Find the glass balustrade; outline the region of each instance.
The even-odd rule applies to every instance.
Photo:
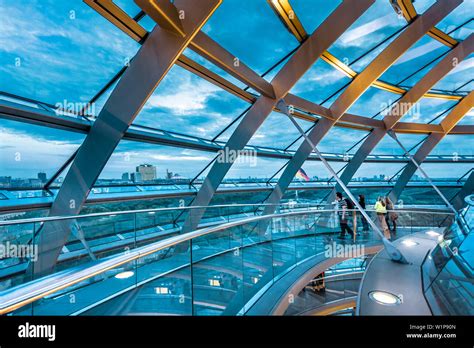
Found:
[[[165,214],[172,214],[175,219],[182,211],[151,210],[112,214],[93,214],[61,220],[2,224],[4,231],[19,231],[16,241],[37,240],[39,228],[73,228],[70,239],[61,253],[55,273],[33,278],[31,271],[35,260],[22,260],[27,263],[22,272],[3,279],[0,308],[5,310],[9,301],[23,294],[28,300],[13,311],[9,311],[9,315],[229,315],[243,314],[266,289],[303,262],[318,255],[346,259],[346,252],[359,252],[370,246],[381,245],[381,240],[375,231],[363,231],[359,213],[355,213],[356,237],[339,238],[340,230],[337,212],[332,209],[294,205],[278,207],[276,214],[265,216],[258,215],[262,207],[254,207],[255,215],[242,216],[234,207],[214,207],[222,213],[217,224],[211,222],[201,229],[187,234],[180,234],[178,226],[171,224]],[[398,210],[398,228],[391,238],[396,239],[412,233],[450,225],[451,213],[436,211],[412,211]],[[375,212],[368,210],[368,214],[375,220]],[[39,296],[31,298],[36,290]],[[17,230],[16,225],[25,225]],[[350,222],[353,227],[352,212]]]

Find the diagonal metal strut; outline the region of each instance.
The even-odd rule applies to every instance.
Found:
[[[408,264],[408,262],[402,253],[384,236],[382,232],[365,211],[360,205],[348,188],[342,181],[334,170],[318,150],[316,146],[306,134],[291,114],[285,102],[281,99],[278,104],[279,109],[286,114],[305,140],[313,149],[313,150],[337,182],[352,201],[360,212],[369,223],[373,229],[379,236],[381,238],[385,248],[393,261],[405,264]]]
[[[425,178],[438,194],[442,199],[448,207],[450,209],[453,211],[455,216],[457,216],[458,215],[456,210],[450,202],[446,197],[433,182],[431,179],[421,166],[407,150],[397,137],[397,135],[391,130],[389,130],[388,133],[397,143],[402,149],[407,157],[409,158],[420,172],[424,178]]]

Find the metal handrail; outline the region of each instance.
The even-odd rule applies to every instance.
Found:
[[[151,208],[134,210],[112,211],[77,215],[59,216],[53,216],[33,218],[9,220],[5,221],[0,221],[0,226],[15,224],[33,223],[77,219],[106,216],[131,214],[138,213],[158,212],[177,211],[197,209],[227,208],[233,207],[278,206],[288,206],[295,205],[293,206],[315,207],[322,206],[322,204],[302,203],[292,203],[270,204],[255,203],[257,204],[230,204],[222,205],[200,206],[173,207],[159,208]]]
[[[291,216],[306,215],[309,213],[334,213],[334,209],[320,209],[314,210],[295,211],[258,216],[234,221],[215,226],[199,229],[195,231],[176,236],[141,247],[127,251],[84,268],[85,264],[78,269],[71,269],[59,272],[49,276],[7,290],[1,293],[2,302],[0,304],[0,315],[8,313],[44,297],[120,266],[165,249],[190,240],[206,235],[222,231],[234,227],[250,223],[264,220]],[[443,214],[440,212],[433,213]],[[446,214],[452,214],[448,212]]]
[[[275,204],[257,203],[255,204],[228,204],[222,205],[200,206],[173,207],[161,208],[152,208],[133,210],[115,211],[92,213],[79,215],[57,216],[39,217],[35,218],[19,219],[0,221],[0,226],[30,223],[41,223],[51,221],[56,221],[78,219],[107,216],[154,212],[179,211],[197,209],[229,208],[234,207],[256,207],[275,206],[288,207],[292,209],[298,209],[298,207],[313,207],[315,208],[327,206],[327,204],[319,203],[311,204],[313,203],[285,203]],[[441,209],[437,209],[432,211],[428,209],[429,210],[416,210],[419,213],[434,213],[447,214]],[[407,210],[399,209],[393,211],[395,212],[414,212],[416,207],[411,210]],[[347,209],[347,211],[359,211],[356,209],[353,210]],[[369,209],[364,209],[367,211],[374,211]],[[388,209],[387,212],[391,212]]]

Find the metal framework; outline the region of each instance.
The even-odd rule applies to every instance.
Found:
[[[365,70],[356,77],[330,107],[332,119],[327,118],[322,120],[308,133],[308,137],[315,146],[316,146],[354,102],[362,95],[379,76],[385,71],[405,52],[438,22],[460,4],[462,1],[451,1],[437,2],[422,15],[416,19],[386,48],[367,66]],[[276,187],[267,200],[267,203],[273,204],[280,201],[284,193],[296,174],[313,150],[308,142],[303,142],[298,149],[281,176]],[[272,212],[271,207],[267,207],[264,213],[268,214]],[[373,133],[374,137],[378,137],[381,131]]]
[[[158,25],[148,37],[113,91],[87,135],[73,161],[50,211],[50,216],[78,214],[99,175],[116,147],[148,98],[189,43],[220,4],[220,0],[207,0],[200,2],[198,6],[190,0],[176,0],[176,6],[187,13],[182,21],[177,18],[177,8],[164,1],[160,1],[150,8],[147,1],[139,1],[145,9],[151,11],[152,15],[159,12],[159,22],[164,21],[169,24],[162,27]],[[34,274],[41,274],[53,268],[63,246],[66,242],[70,233],[70,222],[57,222],[50,224],[45,224],[39,236],[38,246],[39,261],[34,264]],[[175,27],[183,27],[183,32],[177,31]]]
[[[389,130],[398,133],[421,133],[429,135],[414,156],[418,164],[435,158],[428,155],[446,134],[474,134],[474,125],[456,125],[472,107],[472,92],[467,95],[459,90],[436,92],[431,88],[454,67],[451,62],[454,58],[461,61],[473,51],[473,36],[459,42],[434,26],[460,4],[463,0],[448,0],[438,1],[422,15],[417,14],[410,0],[397,0],[396,5],[409,24],[360,74],[326,50],[373,4],[374,0],[346,0],[309,36],[287,0],[267,1],[278,16],[301,45],[287,55],[289,59],[270,83],[240,60],[238,66],[233,65],[236,57],[200,30],[222,0],[202,0],[198,4],[191,0],[134,0],[142,11],[133,19],[111,0],[83,0],[142,46],[128,67],[122,68],[114,77],[92,100],[97,99],[118,81],[99,116],[95,119],[81,114],[79,118],[59,117],[52,106],[41,104],[41,109],[29,108],[2,101],[0,105],[0,117],[85,133],[87,138],[71,159],[71,166],[50,210],[50,215],[76,215],[86,201],[91,189],[120,140],[125,139],[211,151],[243,149],[264,121],[272,111],[282,113],[277,103],[282,100],[293,109],[292,116],[314,123],[302,145],[295,151],[255,147],[259,156],[289,159],[288,163],[279,170],[283,172],[266,203],[278,203],[305,160],[319,160],[312,152],[332,127],[336,126],[371,131],[342,173],[341,180],[345,186],[363,162],[383,160],[370,153]],[[175,63],[251,104],[227,143],[176,134],[131,124],[156,87]],[[404,103],[414,104],[423,97],[459,101],[440,124],[424,124],[398,121],[404,115],[391,113],[382,120],[347,113],[348,108],[371,86],[402,96],[397,105]],[[405,52],[426,33],[450,48],[450,52],[410,90],[379,80],[380,76]],[[329,109],[288,92],[319,57],[352,79]],[[58,255],[71,230],[69,222],[44,224],[39,235],[41,261],[34,264],[36,273],[44,272],[54,266]],[[192,203],[195,206],[207,206],[233,163],[215,161]],[[182,54],[185,48],[191,49],[247,86],[244,90]],[[398,197],[417,168],[405,158],[399,161],[408,162],[391,193],[392,198]],[[186,218],[182,232],[195,230],[205,209],[195,209]],[[461,197],[474,189],[474,175],[472,171],[459,195],[454,197],[453,206],[458,207],[462,205]],[[145,15],[150,17],[158,24],[149,34],[137,21]],[[183,11],[187,14],[182,18],[179,11]],[[264,213],[272,213],[270,206]],[[249,92],[248,87],[258,93]]]

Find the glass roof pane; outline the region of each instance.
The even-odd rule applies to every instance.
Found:
[[[313,33],[320,25],[342,2],[341,0],[325,1],[327,0],[291,0],[291,4],[294,11],[297,16],[301,22],[306,32],[309,34]],[[316,12],[315,9],[319,9]]]
[[[263,1],[246,1],[245,3],[239,0],[226,0],[220,5],[212,16],[204,26],[202,30],[222,46],[261,75],[266,70],[286,53],[299,44],[297,40],[292,36],[280,21],[273,11],[269,4]]]
[[[330,179],[331,175],[325,166],[321,161],[312,161],[306,160],[302,167],[305,172],[311,181],[326,181]],[[347,164],[346,162],[341,162],[331,161],[329,163],[336,172],[340,170],[343,166]],[[292,181],[295,182],[299,182],[303,180],[296,176],[295,176]]]
[[[141,11],[141,8],[137,6],[133,0],[113,0],[114,3],[118,6],[130,16],[133,18],[134,17]]]
[[[155,26],[156,24],[156,23],[152,18],[147,15],[144,16],[144,17],[139,20],[139,24],[145,29],[149,32],[151,32]]]
[[[231,168],[224,177],[223,184],[231,182],[265,182],[283,166],[287,161],[286,159],[245,156],[240,156],[233,164]],[[279,179],[281,172],[274,177]]]
[[[376,118],[383,118],[379,114],[383,109],[397,100],[400,96],[396,94],[374,87],[369,87],[356,101],[349,109],[347,112],[349,113],[367,117],[371,118],[377,115],[380,116]]]
[[[433,150],[430,154],[437,155],[453,155],[453,158],[455,158],[455,154],[464,155],[474,155],[473,139],[472,135],[448,134],[441,140]]]
[[[467,21],[473,18],[473,5],[472,1],[465,1],[456,8],[436,25],[436,27],[446,33],[450,32]],[[474,29],[474,25],[473,21],[472,21],[462,28],[452,33],[452,35],[455,39],[459,39],[464,40]]]
[[[397,84],[404,79],[440,55],[448,51],[449,48],[426,34],[422,39],[417,42],[396,61],[380,78],[381,80],[395,84]]]
[[[471,79],[471,81],[474,77],[474,54],[470,54],[466,59],[461,62],[442,79],[437,83],[433,86],[433,90],[438,90],[453,91],[457,89],[463,85]],[[462,86],[461,90],[465,89]]]
[[[445,179],[449,181],[457,180],[459,178],[469,170],[473,168],[472,163],[453,162],[449,164],[449,170],[446,170],[446,163],[422,163],[421,168],[427,173],[430,178]],[[418,169],[415,175],[423,179],[423,176]]]
[[[122,174],[128,174],[130,178],[132,173],[136,173],[136,167],[145,164],[149,164],[155,167],[156,175],[156,180],[148,180],[143,177],[141,179],[149,183],[155,183],[170,182],[167,173],[172,173],[172,180],[187,182],[192,179],[215,157],[215,153],[159,145],[122,140],[117,147],[107,163],[99,177],[97,184],[109,184],[122,183]],[[137,181],[141,181],[138,176]]]
[[[327,98],[351,81],[351,79],[341,72],[331,66],[326,62],[319,58],[316,62],[303,76],[289,92],[293,94],[319,104],[323,102]]]
[[[403,155],[404,152],[397,142],[387,134],[382,139],[377,145],[372,152],[372,154],[377,155]],[[417,149],[420,145],[416,146],[428,136],[425,134],[406,134],[400,133],[396,135],[400,141],[407,150],[411,150],[412,155]]]
[[[419,102],[418,102],[410,109],[408,113],[403,116],[400,120],[402,122],[408,122],[427,123],[435,119],[437,120],[430,122],[434,124],[439,124],[446,114],[440,117],[436,119],[437,116],[438,116],[457,103],[459,101],[453,100],[449,100],[430,98],[421,98]]]
[[[399,197],[398,204],[411,205],[418,205],[422,204],[431,205],[440,205],[445,206],[444,202],[437,192],[430,186],[425,187],[406,187],[402,192]],[[452,198],[459,190],[459,188],[450,188],[440,187],[439,189],[448,200]],[[413,176],[411,182],[416,182],[422,180],[419,176]]]
[[[437,0],[417,0],[413,2],[413,5],[418,14],[422,14],[430,7],[437,2],[435,1]]]
[[[406,21],[398,16],[393,9],[389,1],[376,1],[334,44],[327,50],[347,64],[351,62],[385,39],[398,30],[406,25]]]
[[[93,95],[108,82],[113,75],[137,52],[139,45],[82,1],[73,2],[48,0],[42,1],[20,1],[4,1],[0,7],[0,18],[2,18],[2,27],[0,37],[0,90],[53,104],[67,102],[88,102]]]
[[[458,125],[474,125],[474,111],[472,108],[471,111],[465,115],[463,119],[459,122],[458,121]]]
[[[332,127],[326,135],[320,142],[317,147],[320,152],[333,153],[345,153],[365,136],[366,136],[368,132],[360,130],[341,127]],[[355,153],[362,143],[362,142],[356,146],[347,153]]]
[[[85,137],[83,134],[23,123],[8,120],[0,119],[0,133],[2,134],[0,138],[0,176],[9,176],[13,179],[19,178],[20,180],[11,186],[21,186],[30,187],[45,184],[38,181],[38,176],[40,172],[45,173],[47,179],[51,178],[56,172],[68,159],[80,145]]]
[[[147,126],[196,136],[207,139],[213,137],[243,111],[248,107],[248,103],[192,73],[176,65],[173,66],[149,99],[135,120],[134,124]]]
[[[353,177],[352,181],[387,181],[399,171],[406,163],[384,163],[364,162],[359,168]]]
[[[250,140],[248,145],[264,146],[274,148],[283,149],[290,145],[300,134],[298,130],[286,115],[276,112],[272,112],[266,119]],[[310,122],[295,118],[295,119],[305,132],[312,124]]]

